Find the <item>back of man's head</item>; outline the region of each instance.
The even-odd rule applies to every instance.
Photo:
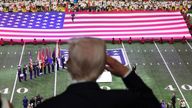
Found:
[[[103,71],[104,70],[105,62],[105,54],[106,56],[105,50],[106,48],[105,43],[103,40],[91,38],[80,38],[78,39],[72,39],[69,43],[69,58],[67,62],[67,66],[68,70],[70,73],[73,80],[91,81],[95,81]]]

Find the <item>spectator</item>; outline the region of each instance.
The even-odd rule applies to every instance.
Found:
[[[32,106],[32,108],[36,107],[35,106],[35,97],[32,97],[30,100],[30,106]]]
[[[186,104],[183,98],[182,100],[181,98],[180,103],[180,108],[186,108]]]
[[[161,108],[166,108],[166,104],[164,100],[162,100],[161,103]]]
[[[171,100],[172,106],[174,108],[176,108],[175,103],[176,105],[176,94],[174,93],[173,92]]]
[[[43,99],[40,95],[39,93],[36,97],[36,105],[41,104],[42,103],[42,99]]]
[[[83,38],[79,39],[74,39],[69,42],[69,57],[66,65],[69,72],[72,78],[72,83],[65,92],[57,96],[45,101],[37,106],[37,108],[78,108],[76,107],[85,108],[125,108],[129,107],[134,108],[161,108],[160,104],[150,88],[146,86],[139,76],[136,75],[135,70],[135,66],[132,70],[123,65],[116,60],[109,56],[106,56],[106,49],[105,42],[99,39],[87,38]],[[114,75],[122,78],[123,81],[128,89],[116,90],[111,90],[109,91],[100,89],[99,85],[96,83],[96,79],[101,75],[105,68],[111,72]]]

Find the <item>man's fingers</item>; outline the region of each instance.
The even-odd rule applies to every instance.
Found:
[[[113,70],[111,67],[107,66],[105,66],[105,69],[108,71],[112,72]]]
[[[118,61],[110,56],[106,55],[106,64],[110,65],[110,66],[115,64],[116,63],[120,63]]]

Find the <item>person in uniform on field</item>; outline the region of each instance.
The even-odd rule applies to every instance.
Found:
[[[23,108],[27,108],[28,106],[28,100],[26,96],[24,96],[23,103]]]
[[[46,73],[46,69],[47,61],[46,61],[44,62],[43,63],[43,69],[45,75]]]
[[[171,100],[172,106],[174,108],[176,108],[175,104],[176,106],[176,94],[174,93],[173,92]]]
[[[23,68],[23,76],[25,81],[27,81],[27,66],[26,64]]]
[[[59,71],[59,61],[57,57],[56,59],[57,67],[57,71]]]
[[[52,72],[55,72],[54,67],[54,63],[52,62],[51,64]]]
[[[36,69],[37,64],[35,63],[33,63],[33,67],[34,77],[35,79],[37,75],[37,67]]]
[[[28,68],[29,68],[30,79],[32,80],[33,72],[32,66],[29,64]]]
[[[65,67],[65,59],[64,55],[62,55],[61,59],[61,63],[63,70]]]
[[[36,68],[37,74],[38,78],[40,75],[40,69],[38,61],[37,62]]]
[[[21,75],[21,66],[18,66],[18,77],[20,83],[22,78]]]

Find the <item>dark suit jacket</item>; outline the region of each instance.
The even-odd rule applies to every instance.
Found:
[[[108,90],[110,91],[100,89],[99,85],[95,82],[88,82],[73,84],[69,86],[65,92],[57,96],[52,98],[45,101],[36,108],[161,108],[160,104],[156,97],[154,95],[151,89],[145,85],[143,81],[134,73],[136,72],[131,72],[127,77],[123,79],[123,81],[128,89],[120,90]]]

